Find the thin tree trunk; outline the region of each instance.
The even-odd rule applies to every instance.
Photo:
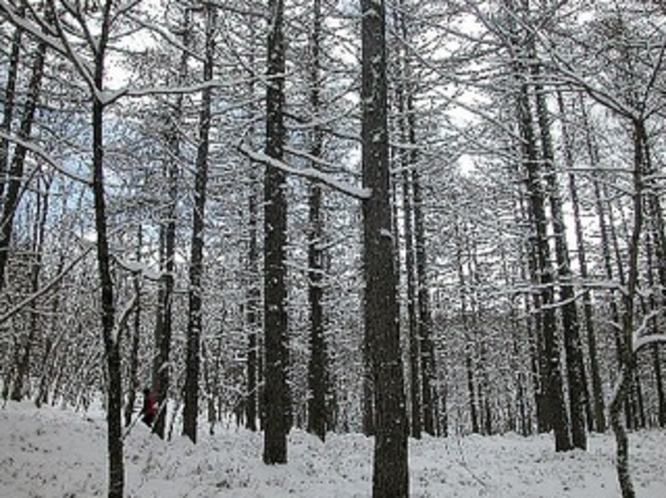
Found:
[[[103,5],[103,11],[101,15],[101,27],[95,50],[93,83],[94,89],[92,108],[93,190],[97,241],[96,245],[100,286],[101,320],[107,376],[107,448],[109,460],[109,487],[108,498],[122,498],[124,494],[124,471],[122,421],[122,383],[121,334],[115,323],[115,291],[111,268],[111,256],[108,237],[104,168],[105,163],[104,118],[105,104],[99,98],[104,88],[104,78],[106,55],[110,31],[112,1],[108,0]],[[51,14],[56,17],[55,6],[50,1]],[[60,31],[60,37],[65,35]]]
[[[10,134],[14,115],[16,88],[21,53],[22,35],[22,28],[15,28],[12,38],[10,54],[7,63],[7,70],[5,92],[3,106],[3,120],[0,129],[8,135]],[[9,139],[5,137],[0,137],[0,201],[4,201],[5,183],[9,176]],[[25,2],[20,2],[20,9],[19,14],[23,15]],[[2,289],[2,284],[0,278],[0,289]]]
[[[432,322],[430,311],[430,299],[427,272],[427,260],[425,242],[425,227],[422,196],[421,192],[420,177],[417,171],[412,171],[412,182],[414,201],[414,222],[416,261],[417,285],[418,319],[419,338],[421,343],[420,351],[421,357],[421,398],[423,418],[423,430],[433,437],[436,433],[437,395],[434,384],[436,372],[434,346],[431,334]],[[410,123],[410,142],[415,144],[415,123]],[[416,152],[414,151],[413,165],[417,162]],[[414,113],[410,109],[410,116]]]
[[[173,307],[175,280],[176,236],[177,226],[178,180],[181,156],[181,125],[183,110],[183,95],[177,95],[173,109],[166,114],[168,122],[164,138],[168,152],[164,172],[168,195],[165,217],[160,226],[160,269],[162,273],[159,284],[154,337],[154,350],[152,378],[152,390],[159,409],[152,430],[163,440],[166,435],[166,423],[168,415],[167,401],[171,385],[171,370],[170,362],[172,337]],[[183,49],[180,58],[176,85],[184,85],[188,72],[188,51]],[[191,23],[190,12],[185,8],[183,13],[182,42],[183,47],[189,47]]]
[[[261,183],[258,168],[250,162],[248,194],[248,235],[247,260],[247,305],[246,310],[247,342],[247,389],[245,406],[246,410],[246,429],[257,432],[258,426],[257,422],[263,415],[262,403],[263,397],[259,394],[264,391],[261,386],[262,364],[262,352],[259,337],[261,326],[261,301],[259,263],[258,236],[259,204]],[[253,68],[256,63],[255,45],[253,43],[249,56],[249,67]],[[248,92],[253,98],[256,93],[254,79],[249,77]],[[256,28],[252,18],[248,27],[252,39],[256,38]],[[252,137],[256,133],[253,126],[248,136]]]
[[[555,251],[560,292],[562,325],[564,330],[564,344],[566,355],[566,369],[568,382],[569,408],[572,440],[574,447],[587,450],[586,410],[588,401],[587,385],[585,376],[582,345],[575,296],[563,210],[555,168],[553,144],[550,128],[550,120],[545,91],[540,83],[535,86],[536,106],[544,160],[544,172],[547,179],[547,195],[550,203],[551,219],[555,241]],[[539,65],[533,65],[532,72],[537,79],[541,78]]]
[[[308,367],[308,431],[316,435],[323,441],[326,435],[327,423],[326,394],[328,390],[327,381],[328,359],[324,334],[323,293],[324,254],[322,247],[323,226],[322,209],[322,186],[315,182],[310,185],[309,208],[308,273],[308,296],[310,311],[310,357]],[[320,84],[321,61],[320,56],[322,37],[322,15],[321,0],[314,0],[310,49],[310,105],[314,116],[320,116],[323,110],[321,105]],[[315,159],[323,156],[323,133],[319,126],[314,126],[311,138],[311,154]]]
[[[465,365],[469,407],[472,434],[480,434],[479,409],[475,376],[475,366],[474,356],[475,344],[471,337],[474,326],[469,324],[470,318],[474,310],[470,308],[468,311],[467,298],[468,288],[465,276],[463,261],[463,242],[458,220],[456,220],[454,227],[454,238],[456,245],[456,262],[458,277],[458,283],[460,290],[460,299],[461,307],[460,311],[462,328],[465,340]]]
[[[644,218],[643,205],[643,185],[644,153],[642,139],[645,134],[644,122],[636,119],[633,123],[634,131],[634,152],[633,185],[634,191],[632,195],[633,211],[633,226],[628,248],[628,273],[626,285],[626,291],[623,295],[622,333],[623,339],[621,354],[621,366],[620,375],[615,392],[610,404],[610,418],[616,441],[616,466],[618,478],[623,498],[635,498],[635,492],[629,466],[629,459],[628,438],[625,426],[622,420],[622,408],[629,393],[631,381],[635,374],[636,356],[633,350],[633,341],[635,306],[634,300],[636,296],[640,271],[638,259],[640,248],[640,241]]]
[[[521,135],[523,139],[523,157],[527,178],[527,191],[529,206],[534,232],[533,246],[535,251],[540,291],[540,301],[543,329],[543,354],[540,375],[546,390],[547,409],[555,436],[556,451],[566,451],[571,449],[572,443],[569,431],[569,423],[564,395],[557,324],[554,307],[554,275],[551,263],[547,231],[547,219],[545,209],[545,196],[539,157],[537,153],[533,122],[530,106],[529,89],[527,83],[521,83],[518,104],[519,120]]]
[[[196,444],[197,438],[197,422],[199,410],[199,395],[200,357],[202,326],[202,289],[206,191],[208,178],[210,133],[212,117],[212,89],[208,86],[202,90],[202,99],[199,120],[199,140],[197,148],[193,214],[188,298],[189,302],[186,353],[186,374],[184,390],[183,425],[183,434]],[[212,82],[215,54],[216,7],[208,3],[204,5],[205,24],[205,54],[203,74],[205,82]]]
[[[139,357],[139,350],[141,331],[141,307],[138,302],[134,312],[133,328],[131,339],[131,346],[129,362],[129,390],[124,415],[124,422],[126,427],[130,426],[132,422],[132,418],[136,401],[136,394],[140,387],[140,382],[138,377]],[[137,239],[136,258],[139,263],[141,260],[143,237],[142,225],[139,225],[137,233]],[[138,274],[134,274],[133,281],[134,292],[136,296],[140,296],[141,290],[141,276]]]
[[[0,219],[0,292],[5,288],[5,275],[13,233],[13,227],[14,219],[21,195],[21,190],[24,185],[24,173],[27,150],[22,144],[16,144],[8,173],[9,176],[7,190],[2,207],[2,213]],[[47,50],[46,43],[39,42],[35,53],[31,69],[32,73],[28,85],[27,96],[18,133],[20,139],[26,141],[30,140],[35,113],[40,96]]]
[[[52,178],[47,178],[44,185],[37,194],[35,223],[31,246],[30,263],[30,293],[36,296],[40,287],[40,278],[42,267],[44,238],[49,207],[49,192]],[[16,374],[11,398],[16,401],[23,399],[26,377],[30,376],[30,370],[33,347],[38,331],[38,312],[35,303],[29,313],[28,332],[24,342],[22,354],[16,368]]]
[[[604,402],[604,395],[600,372],[594,315],[591,293],[590,289],[585,289],[583,299],[583,308],[592,382],[592,392],[594,429],[598,432],[602,433],[606,431],[606,418]],[[560,112],[563,116],[562,127],[565,160],[569,169],[568,178],[568,183],[573,211],[576,239],[576,244],[581,278],[584,282],[588,280],[589,276],[586,248],[585,249],[581,212],[576,178],[573,172],[574,162],[572,154],[573,144],[566,118],[566,111],[562,93],[558,92],[557,96]],[[589,152],[593,150],[590,130],[586,128],[585,132]]]

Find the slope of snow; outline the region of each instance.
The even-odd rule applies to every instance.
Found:
[[[371,493],[372,440],[359,435],[330,435],[325,444],[305,433],[292,430],[289,443],[289,464],[282,466],[266,466],[261,462],[262,436],[241,429],[217,427],[217,435],[209,436],[203,426],[197,446],[180,437],[165,443],[154,436],[141,424],[136,424],[126,441],[126,497],[191,498],[216,497],[250,498],[267,497],[339,498],[369,497]],[[590,450],[555,454],[550,436],[525,438],[512,434],[494,437],[432,438],[409,442],[412,497],[451,498],[484,497],[602,498],[619,496],[614,467],[614,444],[611,435],[590,436]],[[0,412],[0,497],[89,497],[106,495],[106,440],[104,415],[93,413],[84,415],[50,407],[35,409],[31,403],[9,403]],[[654,430],[631,434],[632,469],[638,496],[642,498],[666,498],[666,432]]]

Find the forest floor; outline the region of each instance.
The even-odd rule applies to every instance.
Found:
[[[207,426],[201,428],[200,441],[196,446],[179,436],[166,444],[150,433],[147,427],[137,424],[125,440],[126,496],[148,498],[268,497],[329,498],[367,497],[371,496],[372,440],[360,435],[329,435],[325,444],[301,431],[292,431],[289,441],[289,461],[288,465],[268,467],[261,463],[262,436],[242,429],[217,427],[216,435],[209,435]],[[480,497],[609,498],[620,496],[614,468],[614,442],[611,435],[591,435],[588,452],[577,451],[555,454],[550,436],[524,438],[514,434],[489,437],[475,436],[410,440],[411,497],[454,498]],[[8,402],[0,411],[0,498],[47,497],[62,498],[106,496],[106,442],[104,417],[101,412],[83,414],[52,407],[35,408],[34,404]],[[635,432],[630,437],[632,470],[638,498],[666,498],[666,431]]]

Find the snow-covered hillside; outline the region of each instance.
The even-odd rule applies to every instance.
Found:
[[[166,443],[151,435],[145,426],[137,423],[126,441],[126,496],[140,498],[283,497],[321,498],[370,497],[371,486],[372,440],[359,435],[331,435],[325,444],[302,432],[291,432],[289,448],[290,464],[269,468],[261,463],[262,436],[239,429],[218,427],[216,436],[209,436],[204,426],[197,446],[180,437]],[[591,436],[589,452],[554,453],[551,438],[545,436],[526,439],[515,434],[492,437],[468,437],[411,441],[410,458],[412,496],[439,498],[493,497],[610,498],[619,496],[613,464],[614,444],[611,436]],[[106,442],[103,415],[97,413],[79,414],[49,407],[37,410],[32,404],[8,402],[0,412],[0,498],[46,497],[61,498],[106,496]],[[666,431],[650,431],[631,434],[632,465],[638,496],[644,498],[666,498]]]

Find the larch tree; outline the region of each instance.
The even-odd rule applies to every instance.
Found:
[[[289,387],[287,381],[287,371],[289,365],[286,275],[285,254],[287,230],[286,176],[281,169],[267,165],[264,174],[264,302],[265,380],[264,397],[265,407],[263,461],[267,464],[282,464],[287,462],[287,437],[291,423],[291,413]],[[284,0],[269,0],[268,16],[266,114],[266,134],[265,153],[269,158],[279,161],[283,160],[286,135],[284,122],[285,104],[285,63]]]
[[[184,389],[183,434],[196,443],[197,439],[197,422],[199,411],[199,382],[200,376],[203,297],[204,293],[203,281],[205,211],[210,155],[210,136],[213,116],[212,97],[213,90],[209,84],[203,88],[199,118],[198,140],[196,158],[193,212],[189,276],[186,363],[186,373]],[[216,6],[206,1],[203,6],[203,13],[205,21],[205,39],[203,81],[210,84],[213,78],[215,58],[217,23]]]
[[[328,391],[328,361],[325,336],[323,300],[324,296],[324,268],[322,186],[315,181],[310,184],[309,200],[308,267],[308,294],[310,321],[310,357],[308,361],[308,431],[316,435],[324,441],[328,427],[327,408],[326,404]],[[312,23],[309,45],[309,61],[310,105],[313,118],[316,123],[323,109],[321,98],[321,55],[323,32],[323,16],[321,0],[313,0]],[[315,169],[317,160],[323,157],[323,131],[320,125],[315,124],[311,132],[310,147]]]
[[[370,198],[363,201],[363,263],[365,283],[364,294],[364,327],[372,361],[375,407],[375,441],[373,471],[373,496],[377,498],[390,496],[398,498],[409,495],[408,450],[407,446],[408,430],[403,369],[398,322],[398,306],[396,292],[396,275],[389,186],[389,143],[387,114],[388,108],[387,95],[386,14],[383,0],[361,0],[362,32],[362,152],[363,186],[371,190]]]

